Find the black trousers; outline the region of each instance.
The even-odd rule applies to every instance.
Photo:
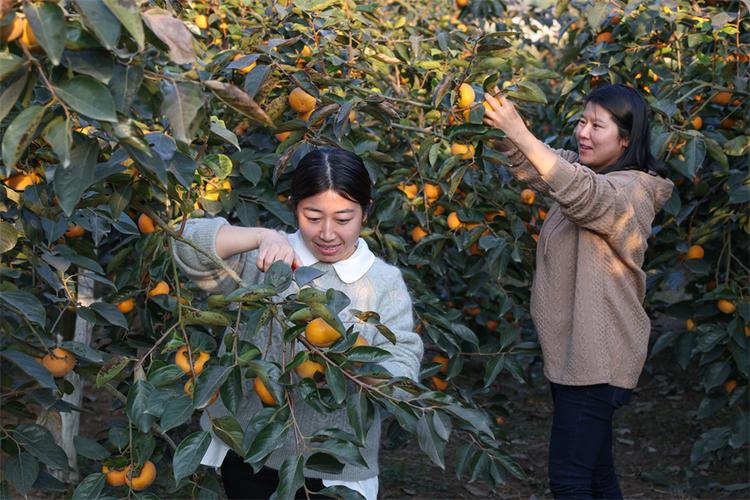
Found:
[[[623,499],[615,472],[612,448],[612,423],[615,410],[628,403],[632,391],[605,384],[586,386],[568,386],[551,383],[554,408],[553,420],[549,451],[549,467],[550,489],[556,499]]]
[[[250,465],[244,462],[242,458],[230,449],[221,466],[221,473],[226,495],[230,499],[260,499],[264,500],[270,498],[277,488],[279,482],[278,471],[268,467],[263,467],[256,475]],[[321,479],[305,478],[305,486],[312,491],[321,491],[324,487]],[[306,499],[304,488],[300,488],[296,493],[295,498],[300,499]],[[326,498],[319,495],[311,495],[311,498]]]

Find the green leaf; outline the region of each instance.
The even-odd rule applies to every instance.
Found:
[[[106,479],[106,475],[100,472],[96,472],[89,475],[80,482],[73,493],[72,500],[86,500],[99,498],[104,488]]]
[[[750,149],[750,136],[740,135],[728,141],[724,145],[724,151],[726,155],[733,156],[742,156],[746,154]]]
[[[329,474],[340,474],[344,467],[344,464],[342,463],[329,453],[317,452],[309,456],[305,465],[305,468]]]
[[[117,122],[117,118],[112,95],[107,87],[93,78],[85,75],[80,75],[64,81],[59,86],[53,86],[56,93],[60,98],[64,102],[79,113],[92,119],[110,122]]]
[[[232,160],[227,156],[223,154],[211,154],[205,156],[202,161],[204,165],[209,167],[213,172],[215,177],[221,180],[226,179],[231,173],[233,169]]]
[[[72,134],[69,119],[62,116],[57,116],[44,128],[44,137],[47,142],[53,149],[64,169],[69,167],[71,162]]]
[[[165,79],[161,85],[161,91],[164,98],[162,102],[162,114],[167,118],[174,137],[177,142],[185,144],[190,144],[195,136],[199,122],[196,117],[203,104],[203,95],[200,85],[190,82],[181,82],[174,84]]]
[[[534,103],[547,104],[547,97],[543,90],[536,84],[530,81],[523,81],[517,83],[518,90],[509,91],[507,92],[508,96],[521,101],[525,101]]]
[[[275,500],[292,499],[296,498],[295,493],[304,485],[305,479],[303,473],[304,456],[289,456],[282,464],[278,472],[279,483],[275,492],[270,498],[270,500]]]
[[[11,350],[4,350],[0,352],[1,355],[15,364],[22,370],[37,381],[43,387],[50,389],[56,389],[56,385],[50,372],[34,358],[22,352]]]
[[[349,422],[357,437],[360,443],[364,442],[372,424],[374,416],[374,407],[361,389],[347,396],[347,413]]]
[[[74,72],[90,76],[105,85],[108,84],[112,77],[114,69],[114,62],[110,53],[103,50],[66,50],[63,54],[62,60],[64,65]]]
[[[348,360],[354,362],[376,363],[380,363],[389,359],[392,357],[391,353],[385,350],[379,348],[368,346],[353,347],[347,355]]]
[[[694,177],[697,171],[702,165],[706,155],[706,146],[704,141],[699,138],[695,137],[690,140],[685,149],[685,153],[686,159],[685,159],[687,171],[690,178]]]
[[[238,411],[244,397],[242,386],[242,372],[240,367],[235,367],[221,388],[220,393],[222,402],[227,409],[234,414]]]
[[[163,431],[167,431],[175,428],[189,421],[194,411],[193,402],[185,393],[178,397],[170,399],[166,404],[160,420],[160,425]]]
[[[212,430],[222,441],[233,449],[237,453],[241,455],[243,452],[243,436],[244,432],[238,421],[232,416],[226,416],[212,419]]]
[[[593,29],[597,31],[603,24],[610,10],[609,6],[605,4],[598,4],[595,3],[591,4],[586,4],[585,9],[585,14],[588,25]]]
[[[505,360],[504,354],[499,356],[493,356],[485,366],[484,383],[484,387],[486,388],[490,386],[502,370],[504,366]]]
[[[336,402],[340,404],[347,398],[346,382],[342,371],[337,365],[328,365],[325,374],[327,384]]]
[[[196,379],[193,400],[194,408],[200,409],[206,407],[213,396],[219,389],[229,376],[233,367],[229,366],[218,366],[214,365],[206,367],[199,377]]]
[[[39,463],[33,456],[25,452],[21,452],[19,455],[10,457],[6,459],[5,468],[5,477],[18,491],[21,495],[26,496],[36,481],[39,471]]]
[[[25,59],[11,53],[5,52],[0,52],[0,81],[17,70],[23,66]]]
[[[26,2],[24,5],[24,12],[31,28],[38,42],[52,62],[56,67],[60,62],[61,56],[63,52],[66,38],[65,17],[64,13],[61,7],[55,3],[51,2],[36,3]]]
[[[104,3],[125,28],[130,33],[137,44],[140,51],[144,51],[144,44],[145,38],[143,26],[139,10],[135,0],[103,0]]]
[[[149,414],[147,410],[148,401],[154,388],[149,382],[142,380],[137,380],[131,387],[128,393],[128,397],[126,407],[126,413],[130,419],[141,432],[145,433],[150,432],[151,426],[157,418],[153,415]]]
[[[257,433],[249,447],[246,447],[246,462],[251,463],[261,462],[271,453],[284,445],[288,427],[285,422],[275,421],[267,424]],[[247,440],[243,438],[243,445],[245,445]]]
[[[718,361],[711,364],[704,372],[702,378],[702,382],[706,390],[707,391],[720,386],[725,382],[730,375],[732,370],[730,364],[725,361]]]
[[[273,407],[264,407],[253,415],[250,420],[246,425],[243,437],[243,455],[245,455],[260,431],[265,427],[270,420],[276,416],[278,408]]]
[[[275,261],[266,272],[264,278],[264,284],[271,286],[280,293],[286,290],[292,284],[292,273],[290,265],[283,261]]]
[[[305,266],[297,268],[294,272],[294,280],[299,287],[303,287],[324,274],[326,274],[320,270],[313,267],[303,267]],[[325,301],[325,297],[323,297],[321,301]]]
[[[130,363],[130,358],[123,356],[115,356],[107,361],[102,367],[96,375],[96,386],[101,387],[114,378]]]
[[[455,404],[453,404],[445,408],[447,412],[471,425],[475,429],[491,438],[495,438],[488,424],[488,418],[484,412],[470,408],[465,408]]]
[[[508,456],[504,453],[500,453],[498,456],[499,461],[505,469],[507,471],[511,473],[515,477],[522,480],[526,479],[526,474],[524,473],[523,468],[516,463],[512,458]]]
[[[216,136],[227,142],[231,144],[239,151],[241,150],[238,141],[237,136],[231,131],[225,128],[223,124],[219,123],[216,121],[212,121],[210,125],[210,132]]]
[[[0,95],[0,121],[4,120],[8,113],[12,110],[25,88],[29,73],[24,71],[9,85],[5,89]]]
[[[111,10],[105,6],[102,0],[73,0],[73,5],[80,15],[84,24],[100,42],[103,46],[109,50],[116,48],[121,32],[121,25],[117,18],[113,15]]]
[[[203,431],[199,431],[190,435],[179,444],[174,455],[172,465],[175,482],[179,483],[181,479],[189,476],[195,472],[200,464],[200,461],[208,448],[211,441],[211,437],[210,433]]]
[[[57,169],[53,182],[54,188],[59,200],[59,205],[67,216],[71,216],[82,195],[90,185],[94,182],[96,165],[99,152],[99,145],[95,140],[85,139],[71,150],[71,166],[66,169]]]
[[[311,451],[328,453],[345,463],[358,467],[366,468],[367,464],[361,454],[359,447],[353,443],[342,439],[334,438],[330,438],[323,441],[316,441],[314,437],[310,445]]]
[[[148,380],[155,387],[160,387],[170,385],[182,377],[184,373],[180,367],[174,364],[168,364],[158,368],[149,373]]]
[[[243,86],[245,91],[252,100],[263,86],[267,78],[272,72],[272,66],[268,65],[257,65],[246,75]]]
[[[437,436],[433,429],[433,424],[432,419],[435,413],[423,413],[417,424],[416,430],[418,442],[420,447],[432,461],[436,465],[445,471],[444,453],[445,451],[445,442]]]
[[[0,301],[12,309],[25,317],[28,321],[44,327],[46,323],[46,313],[40,301],[32,293],[17,291],[2,291],[0,294]]]
[[[110,456],[109,451],[96,441],[83,436],[74,436],[74,443],[77,453],[82,456],[92,460],[101,461]]]
[[[6,130],[3,136],[2,143],[2,158],[6,168],[10,168],[14,167],[34,137],[37,129],[42,120],[47,107],[36,105],[32,105],[25,109],[15,117]]]
[[[128,322],[123,313],[113,304],[102,302],[96,302],[90,306],[96,313],[104,318],[109,324],[126,329],[128,328]]]
[[[48,429],[39,425],[23,423],[17,426],[13,431],[13,438],[27,451],[32,455],[52,468],[64,470],[68,469],[68,458],[64,451],[55,442],[54,438]]]
[[[127,114],[130,107],[135,98],[143,80],[144,74],[143,67],[134,63],[127,65],[116,65],[114,69],[113,76],[109,83],[109,88],[113,97],[116,109],[121,113]]]

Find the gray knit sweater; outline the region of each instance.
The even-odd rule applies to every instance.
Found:
[[[376,257],[371,266],[354,282],[346,283],[340,279],[333,265],[317,262],[312,266],[326,273],[314,281],[313,285],[322,290],[333,288],[345,293],[351,300],[351,304],[339,314],[346,328],[355,323],[355,328],[371,345],[389,351],[392,357],[380,364],[394,375],[417,379],[423,350],[421,338],[413,330],[412,303],[400,271]],[[227,293],[238,287],[224,270],[186,244],[176,243],[173,248],[176,261],[192,281],[203,290],[214,293]],[[369,467],[361,468],[347,464],[341,474],[336,475],[305,469],[305,477],[358,481],[378,475],[378,452],[380,436],[380,416],[376,415],[375,421],[367,436],[365,446],[360,450]],[[304,436],[308,437],[322,429],[333,428],[354,434],[347,417],[346,409],[327,414],[317,413],[303,401],[295,400],[294,405],[296,419]],[[184,233],[184,237],[216,257],[215,241],[217,232],[227,221],[221,218],[189,220]],[[262,282],[263,274],[255,265],[256,251],[233,256],[224,261],[248,283]],[[262,406],[252,387],[252,380],[245,380],[243,403],[235,416],[243,427]],[[392,344],[371,325],[364,324],[352,316],[350,309],[378,312],[381,320],[397,337],[397,344]],[[269,457],[265,465],[278,470],[285,459],[299,453],[293,434],[290,430],[283,446]],[[228,410],[219,402],[208,408],[201,420],[202,427],[210,431],[210,419],[230,414]],[[264,359],[280,362],[283,345],[279,337],[275,336],[268,352],[263,355]],[[264,349],[269,331],[266,327],[254,337],[246,339]],[[295,284],[281,295],[286,296],[297,291]],[[281,326],[275,323],[272,331],[281,332]],[[292,353],[285,358],[291,360]]]

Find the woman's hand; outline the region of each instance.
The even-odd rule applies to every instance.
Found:
[[[259,269],[264,272],[276,261],[283,261],[294,268],[300,265],[292,247],[285,236],[273,230],[265,229],[261,234],[258,249],[256,264]]]
[[[513,103],[502,95],[495,97],[488,93],[485,93],[485,103],[484,101],[485,112],[483,120],[485,124],[502,130],[510,140],[516,143],[518,138],[529,131],[528,130],[522,118],[517,111]]]
[[[512,102],[502,96],[496,98],[485,92],[485,108],[484,123],[499,129],[505,133],[507,138],[520,150],[543,178],[551,174],[555,168],[558,158],[557,154],[547,147],[530,132]]]

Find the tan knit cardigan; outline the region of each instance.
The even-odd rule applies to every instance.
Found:
[[[646,358],[650,328],[650,320],[643,307],[647,277],[642,267],[654,217],[670,197],[673,187],[671,180],[640,171],[630,170],[600,175],[576,162],[578,155],[572,151],[557,150],[558,160],[551,174],[542,178],[524,155],[508,140],[495,142],[495,147],[506,154],[513,164],[508,169],[512,175],[555,200],[543,224],[538,242],[531,300],[531,314],[542,347],[545,375],[552,382],[568,385],[589,385],[605,383],[624,388],[635,388]]]

